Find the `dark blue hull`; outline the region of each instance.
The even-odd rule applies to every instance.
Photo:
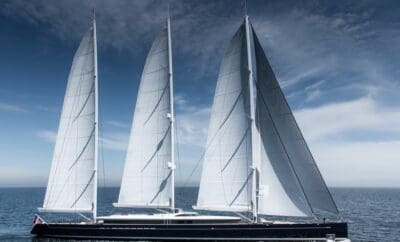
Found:
[[[141,225],[137,224],[35,224],[31,233],[39,237],[79,239],[95,239],[118,240],[191,240],[253,240],[257,241],[268,240],[322,240],[326,240],[327,236],[334,234],[336,238],[347,238],[347,223],[314,223],[292,224],[247,224],[239,223],[237,224],[157,224],[153,225],[149,224],[145,224]]]

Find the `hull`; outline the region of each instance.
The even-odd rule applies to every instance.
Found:
[[[31,233],[39,237],[74,239],[96,239],[119,240],[169,240],[173,241],[180,240],[186,240],[190,241],[197,240],[240,240],[240,241],[295,240],[301,241],[308,240],[322,240],[326,241],[327,235],[334,235],[338,241],[347,238],[347,223],[322,223],[286,224],[244,224],[242,223],[234,224],[133,224],[44,224],[35,224]]]

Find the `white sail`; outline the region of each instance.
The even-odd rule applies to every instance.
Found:
[[[336,213],[338,213],[336,206],[327,188],[297,124],[261,46],[254,31],[253,33],[255,56],[257,67],[257,125],[260,134],[261,144],[260,194],[259,199],[258,210],[260,214],[295,216],[299,216],[312,215],[314,208]]]
[[[78,49],[75,54],[68,80],[58,131],[50,174],[43,207],[39,210],[43,211],[66,212],[93,212],[95,206],[94,195],[96,189],[95,184],[96,175],[95,148],[96,133],[95,117],[96,104],[95,59],[95,46],[94,39],[95,31],[93,27],[87,33],[82,40]]]
[[[237,211],[249,211],[251,208],[251,181],[252,177],[251,160],[251,130],[248,82],[248,74],[246,45],[245,26],[242,25],[232,39],[228,48],[225,52],[221,66],[214,98],[209,126],[207,142],[197,203],[194,209]]]
[[[171,188],[172,169],[171,156],[171,123],[172,119],[171,114],[171,98],[169,76],[169,57],[168,28],[164,28],[155,40],[147,57],[140,84],[134,115],[130,139],[118,201],[114,206],[121,207],[172,207]]]

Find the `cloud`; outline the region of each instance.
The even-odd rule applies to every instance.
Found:
[[[24,113],[29,112],[26,109],[20,106],[13,104],[4,103],[0,102],[0,110],[5,111],[13,112],[18,113]]]
[[[92,7],[96,6],[96,14],[99,48],[112,48],[122,51],[129,51],[133,57],[141,57],[149,47],[155,36],[165,25],[168,12],[168,2],[160,0],[156,1],[89,1],[67,0],[51,2],[44,0],[30,1],[16,0],[7,2],[0,10],[0,14],[21,21],[27,21],[33,25],[42,26],[49,32],[66,42],[71,40],[78,41],[91,24]],[[185,59],[198,60],[194,62],[189,61],[183,62],[183,69],[191,73],[196,72],[191,78],[195,80],[210,73],[215,74],[218,69],[219,60],[214,57],[219,56],[225,49],[220,47],[226,44],[242,20],[241,17],[228,14],[221,14],[221,11],[226,11],[227,7],[224,1],[213,1],[201,2],[176,0],[178,1],[170,1],[170,6],[172,22],[172,39],[174,55],[186,55]],[[238,1],[234,4],[240,6],[242,2]],[[230,13],[239,13],[239,9]],[[232,5],[229,10],[235,10]],[[229,34],[224,34],[225,30]]]
[[[201,147],[205,146],[207,134],[210,112],[210,107],[202,105],[196,105],[189,102],[185,97],[181,95],[177,95],[175,98],[175,103],[177,111],[176,118],[177,142],[181,145],[185,145]]]
[[[55,143],[55,142],[57,138],[57,132],[49,130],[41,130],[43,131],[38,131],[36,134],[36,136],[43,140],[48,142]]]
[[[343,101],[344,97],[352,95],[351,99],[358,98],[366,94],[365,88],[372,85],[391,86],[399,91],[398,66],[399,57],[393,53],[400,51],[398,46],[387,48],[394,44],[393,39],[400,39],[400,32],[392,31],[399,25],[399,21],[389,21],[378,17],[370,6],[364,6],[360,4],[349,4],[354,5],[351,9],[335,5],[335,10],[330,9],[330,4],[314,4],[306,3],[299,6],[286,7],[277,14],[254,15],[253,24],[274,70],[283,88],[291,96],[293,92],[299,92],[303,95],[294,96],[293,103],[300,103],[304,101],[312,103],[331,101]],[[325,84],[310,93],[303,92],[303,88],[323,80]],[[276,6],[270,4],[268,8],[274,9]],[[261,12],[266,6],[260,5]]]
[[[400,118],[400,108],[387,108],[380,106],[378,102],[369,96],[345,102],[333,103],[312,108],[306,108],[295,111],[295,115],[306,140],[327,183],[331,186],[396,186],[400,181],[397,173],[400,169],[400,156],[398,151],[400,146],[400,127],[397,122]]]
[[[396,136],[400,141],[400,125],[397,124],[400,119],[400,108],[387,108],[380,106],[372,97],[364,97],[360,99],[344,102],[332,103],[313,108],[306,108],[295,111],[295,115],[305,135],[309,140],[324,141],[334,139],[345,139],[352,136],[355,132],[364,133],[362,139],[366,139],[368,135],[375,140],[380,140],[378,134],[390,134],[390,137]]]
[[[108,120],[110,121],[105,121],[104,124],[112,126],[118,128],[129,128],[130,126],[129,124],[118,121],[112,120]]]
[[[400,139],[392,141],[371,141],[367,142],[363,141],[349,142],[311,142],[310,147],[322,173],[329,186],[382,187],[397,187],[400,182],[400,176],[397,175],[400,168],[400,157],[399,155]]]
[[[36,105],[35,107],[37,110],[51,113],[58,113],[60,111],[59,108],[48,106],[40,105]]]
[[[114,132],[110,134],[105,134],[104,136],[100,138],[100,145],[102,145],[105,149],[117,151],[122,151],[126,152],[127,150],[128,145],[129,141],[129,133],[115,132]]]

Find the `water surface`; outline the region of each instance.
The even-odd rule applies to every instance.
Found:
[[[345,220],[349,222],[349,237],[354,241],[400,241],[400,189],[347,188],[332,188],[331,191],[336,202]],[[0,188],[0,240],[7,241],[51,241],[45,240],[32,239],[30,232],[34,215],[37,211],[36,208],[42,206],[45,190],[44,188]],[[99,188],[99,215],[107,215],[113,213],[124,212],[112,207],[112,203],[117,201],[118,192],[118,188]],[[177,206],[189,211],[195,202],[197,194],[197,188],[177,188],[176,193],[176,200]],[[50,215],[47,219],[54,219]]]

